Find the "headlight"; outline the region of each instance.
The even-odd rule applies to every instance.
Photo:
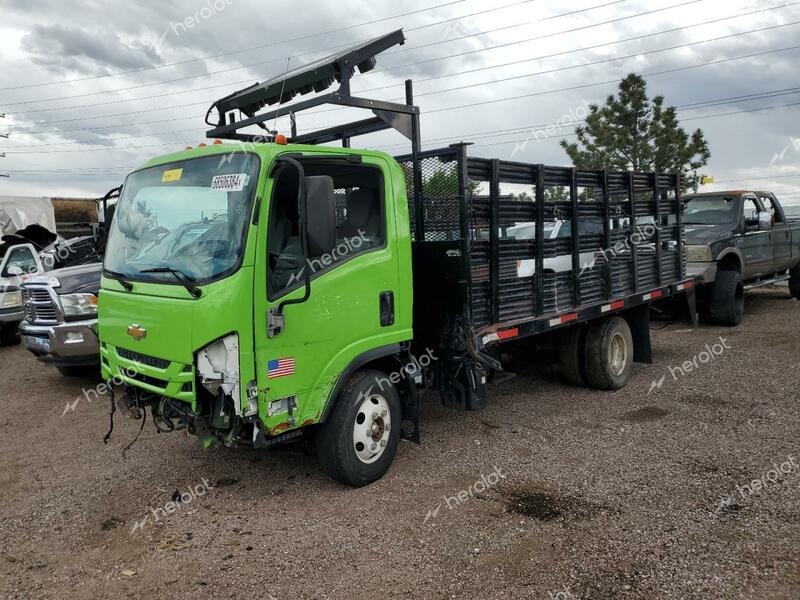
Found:
[[[98,299],[94,294],[68,294],[60,296],[63,312],[65,316],[81,316],[96,315]]]
[[[687,262],[711,262],[714,260],[712,251],[710,246],[706,245],[687,245],[686,250]]]
[[[22,296],[20,291],[15,291],[11,292],[0,293],[0,308],[8,308],[20,306],[22,305]]]

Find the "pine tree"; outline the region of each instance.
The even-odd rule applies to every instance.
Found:
[[[640,76],[631,73],[619,83],[619,96],[609,95],[604,106],[590,105],[586,125],[575,128],[578,142],[572,143],[562,140],[561,145],[578,168],[601,168],[630,169],[636,171],[655,171],[661,173],[680,173],[684,189],[693,188],[700,176],[696,171],[708,163],[711,154],[702,129],[698,129],[689,135],[680,127],[675,107],[665,107],[663,95],[648,100],[646,81]]]

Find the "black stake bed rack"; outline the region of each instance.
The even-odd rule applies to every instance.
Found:
[[[694,298],[694,280],[686,277],[679,177],[675,175],[558,167],[468,156],[468,144],[457,144],[444,149],[422,152],[416,158],[420,168],[414,169],[414,155],[395,157],[406,173],[414,253],[415,333],[431,342],[441,338],[464,339],[474,353],[481,354],[490,346],[639,307],[646,312],[652,302],[684,293]],[[529,188],[530,193],[500,193],[504,185]],[[637,358],[650,363],[649,338]]]

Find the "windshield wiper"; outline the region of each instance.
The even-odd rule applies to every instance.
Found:
[[[129,292],[133,290],[133,285],[127,280],[124,274],[109,270],[105,268],[104,274],[110,278],[120,283],[125,290]]]
[[[187,291],[195,298],[200,298],[202,294],[202,290],[193,284],[193,279],[179,270],[168,267],[157,267],[141,270],[140,273],[171,273],[179,283],[184,286]]]

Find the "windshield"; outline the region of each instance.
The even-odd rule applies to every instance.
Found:
[[[174,283],[174,277],[161,273],[141,273],[145,270],[165,267],[177,270],[196,282],[209,282],[227,274],[239,265],[245,245],[245,230],[258,177],[259,157],[248,154],[227,155],[221,163],[219,155],[187,160],[149,168],[131,174],[126,180],[110,230],[104,268],[134,279]]]
[[[728,224],[734,222],[734,213],[736,205],[736,197],[732,196],[704,196],[691,198],[685,203],[684,210],[684,224],[714,225],[719,224]]]

